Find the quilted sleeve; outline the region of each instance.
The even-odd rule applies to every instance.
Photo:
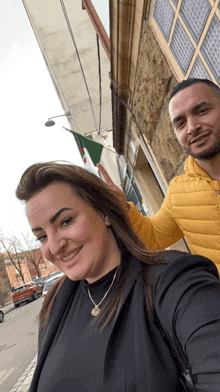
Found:
[[[161,323],[172,339],[175,334],[184,352],[187,357],[195,379],[197,390],[201,392],[214,392],[220,391],[220,282],[217,270],[214,264],[209,260],[200,256],[195,256],[184,254],[177,256],[175,261],[168,265],[161,271],[159,268],[159,273],[155,275],[154,298],[154,306]]]
[[[152,250],[162,250],[166,248],[183,238],[183,233],[180,229],[175,220],[172,213],[172,207],[170,201],[170,189],[168,192],[160,209],[153,217],[147,217],[141,214],[135,207],[133,203],[129,203],[131,207],[129,214],[130,219],[134,230],[137,234],[146,247]]]

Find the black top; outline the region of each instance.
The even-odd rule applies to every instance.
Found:
[[[92,321],[93,317],[90,313],[93,306],[87,294],[85,282],[77,283],[66,279],[57,297],[47,326],[40,330],[38,362],[29,392],[48,392],[52,391],[73,392],[178,392],[177,371],[171,354],[154,320],[150,317],[145,303],[144,286],[141,276],[136,280],[128,278],[124,297],[115,318],[102,334]],[[201,392],[220,392],[220,283],[215,265],[205,258],[176,252],[167,252],[168,256],[174,259],[173,263],[152,267],[153,299],[155,310],[164,328],[172,337],[175,332],[183,349],[187,356],[195,378],[197,390]],[[113,270],[106,276],[91,286],[91,293],[95,302],[102,298],[108,288],[114,274]],[[127,254],[127,260],[133,270],[140,271],[142,263]]]
[[[67,318],[61,323],[51,348],[46,359],[40,378],[37,391],[42,392],[66,391],[87,392],[94,392],[101,391],[103,384],[104,362],[106,350],[111,328],[108,325],[101,334],[96,321],[90,311],[95,307],[88,295],[88,287],[95,303],[98,304],[102,299],[109,288],[112,282],[116,269],[114,269],[101,279],[92,284],[88,284],[85,280],[81,281],[75,296],[73,296]],[[100,306],[101,310],[114,291],[115,287],[112,287],[106,298]]]

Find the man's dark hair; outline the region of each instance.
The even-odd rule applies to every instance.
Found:
[[[212,88],[214,88],[218,90],[219,93],[220,91],[218,85],[207,79],[191,78],[189,78],[189,79],[181,81],[182,82],[178,83],[171,93],[170,100],[179,92],[185,89],[186,88],[191,86],[195,84],[202,83],[207,85]]]

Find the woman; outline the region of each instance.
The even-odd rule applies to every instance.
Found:
[[[186,356],[192,371],[197,391],[220,391],[220,283],[215,265],[208,259],[179,252],[154,253],[147,250],[133,231],[125,209],[115,196],[99,178],[83,169],[74,165],[50,162],[32,165],[24,172],[16,191],[16,196],[26,203],[26,214],[33,232],[40,242],[43,256],[54,264],[67,275],[53,286],[45,300],[40,315],[39,351],[38,362],[29,392],[73,391],[80,392],[168,392],[181,391],[175,361],[161,333],[158,319],[173,341],[176,336]]]

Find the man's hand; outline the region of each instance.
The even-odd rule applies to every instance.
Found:
[[[120,188],[116,186],[102,165],[99,163],[97,166],[104,179],[106,183],[106,184],[113,193],[114,191],[115,196],[123,203],[126,208],[128,208],[129,205],[127,203],[125,193]]]

